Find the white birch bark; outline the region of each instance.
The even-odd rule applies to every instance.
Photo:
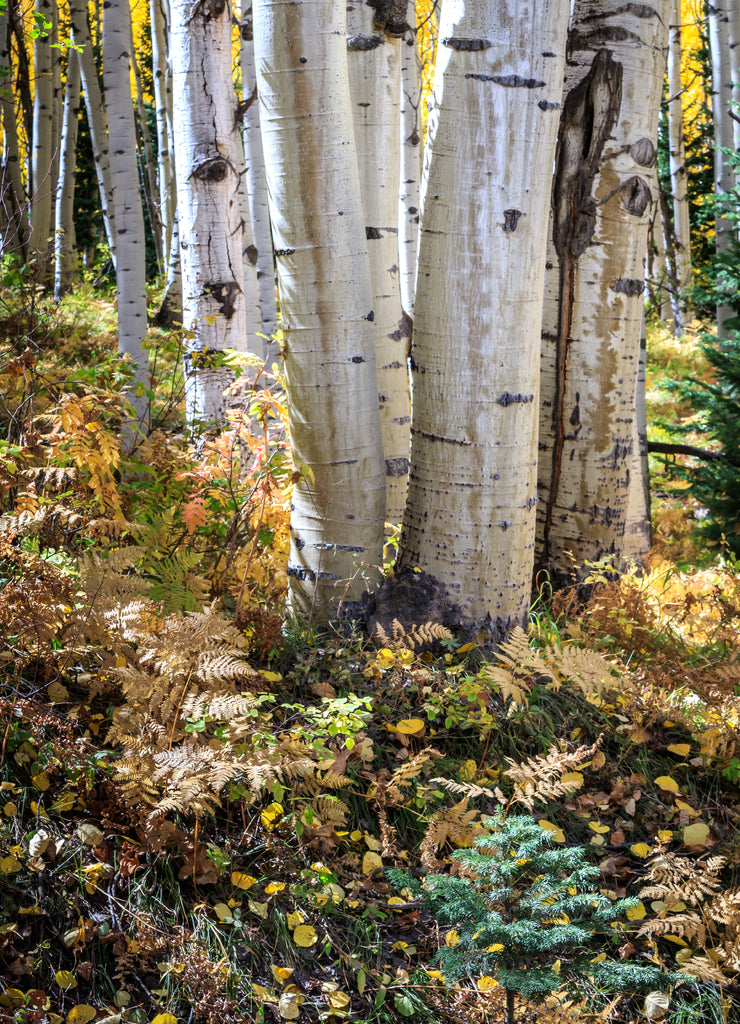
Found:
[[[408,30],[402,41],[401,75],[401,173],[398,222],[399,236],[399,273],[402,307],[409,317],[413,319],[420,224],[420,191],[423,147],[422,140],[421,104],[422,100],[421,73],[416,30],[416,0],[409,0],[407,10]]]
[[[732,85],[731,78],[729,25],[725,3],[719,1],[708,5],[708,26],[712,71],[712,113],[714,136],[714,192],[716,197],[721,197],[731,192],[735,184],[734,172],[722,151],[725,147],[732,147],[734,142],[733,120],[731,116]],[[715,218],[716,249],[718,253],[726,253],[733,231],[732,222],[724,215],[718,214]],[[724,322],[735,315],[733,308],[727,304],[721,304],[716,307],[718,338],[727,338],[729,333]]]
[[[247,188],[245,159],[241,131],[235,131],[235,138],[240,170],[239,179],[239,205],[241,222],[242,254],[242,280],[244,296],[245,318],[245,336],[242,348],[256,355],[261,359],[266,358],[269,350],[269,342],[263,337],[262,320],[259,297],[258,272]]]
[[[0,158],[0,217],[2,221],[2,233],[0,237],[0,254],[18,253],[24,263],[27,258],[28,224],[24,212],[25,200],[15,104],[15,90],[10,87],[13,82],[12,64],[9,50],[8,13],[7,8],[0,11],[0,74],[5,87],[0,90],[0,115],[2,119],[2,154]]]
[[[277,333],[278,326],[273,247],[270,224],[266,169],[260,124],[260,105],[258,99],[254,47],[252,6],[249,0],[243,0],[240,23],[240,50],[242,81],[242,113],[246,167],[246,188],[249,206],[253,250],[249,253],[249,259],[256,267],[257,280],[262,322],[262,332],[268,339]],[[265,340],[262,353],[267,354],[269,342]]]
[[[158,205],[161,230],[162,259],[165,267],[169,267],[170,254],[175,208],[175,182],[171,149],[172,133],[172,108],[171,79],[167,51],[169,15],[167,0],[150,0],[150,14],[152,49],[153,89],[154,93],[157,136],[157,174],[159,201]]]
[[[130,397],[136,419],[125,428],[123,442],[128,447],[133,446],[140,435],[146,432],[149,424],[148,375],[148,357],[141,347],[147,328],[144,222],[136,157],[136,135],[130,81],[130,58],[129,49],[131,34],[129,0],[106,0],[103,11],[103,62],[109,136],[111,191],[115,228],[116,270],[119,352],[129,358],[134,367]]]
[[[405,20],[393,22],[393,7],[380,1],[373,7],[351,1],[347,6],[347,43],[350,92],[367,243],[371,270],[373,322],[379,409],[386,473],[386,519],[389,524],[401,524],[405,505],[410,449],[410,405],[408,363],[411,324],[401,305],[398,242],[398,183],[400,179],[400,32],[405,30]]]
[[[160,308],[157,314],[156,321],[160,326],[171,327],[177,325],[181,326],[183,322],[182,266],[180,257],[179,230],[177,211],[175,208],[174,213],[167,271],[167,276],[164,294]]]
[[[590,561],[610,557],[619,565],[640,553],[624,540],[638,438],[635,408],[648,226],[657,200],[656,143],[658,112],[665,68],[670,0],[655,0],[637,5],[611,0],[576,0],[570,34],[564,98],[553,192],[552,232],[544,311],[539,490],[539,562],[558,578]]]
[[[569,0],[446,0],[441,15],[432,111],[429,122],[422,201],[422,219],[412,352],[413,414],[409,495],[401,540],[400,565],[419,568],[439,578],[464,619],[485,629],[498,641],[514,624],[526,622],[531,592],[535,527],[539,353],[544,268],[552,168],[562,85]]]
[[[147,119],[140,71],[136,57],[132,25],[131,28],[130,50],[135,92],[135,98],[137,119],[135,120],[137,149],[143,189],[158,266],[160,273],[165,269],[162,236],[162,227],[159,208],[159,192],[157,178],[157,166],[154,156],[154,149]]]
[[[367,584],[360,567],[366,564],[376,580],[382,557],[385,504],[385,480],[376,385],[370,271],[353,134],[347,66],[344,5],[330,0],[256,0],[254,7],[254,40],[272,225],[277,259],[292,448],[297,467],[307,470],[293,488],[289,568],[291,610],[320,623],[334,615],[339,599],[358,597]]]
[[[59,168],[56,195],[54,245],[55,260],[54,267],[54,296],[57,300],[70,291],[77,276],[77,254],[75,237],[74,208],[76,152],[80,98],[80,79],[79,62],[71,52],[67,72],[64,106],[61,131]]]
[[[682,16],[680,0],[673,0],[668,53],[668,92],[669,162],[671,183],[676,280],[679,321],[676,326],[678,333],[683,328],[687,314],[685,292],[691,282],[691,264],[689,203],[685,157],[681,71],[682,44],[681,39]]]
[[[87,4],[82,0],[70,0],[70,14],[71,38],[75,45],[80,68],[81,80],[92,147],[101,205],[101,211],[108,243],[114,265],[116,261],[114,225],[107,117],[98,79],[87,15]]]
[[[226,0],[173,0],[170,5],[174,140],[178,219],[183,287],[183,318],[187,333],[185,365],[187,419],[192,429],[224,421],[226,409],[224,390],[234,376],[223,363],[223,350],[245,350],[246,338],[242,264],[242,225],[239,198],[240,164],[236,141],[238,127],[237,104],[231,72],[231,8]]]
[[[48,275],[52,235],[52,196],[57,182],[53,175],[54,152],[53,139],[53,89],[51,35],[39,34],[34,42],[34,81],[33,136],[31,146],[31,221],[30,254],[36,260],[35,275],[39,281]],[[36,0],[34,11],[36,16],[51,24],[53,16],[53,0]]]
[[[637,433],[637,442],[634,447],[623,546],[623,556],[626,562],[640,563],[651,546],[652,535],[650,518],[651,512],[646,403],[646,366],[647,344],[645,318],[643,311],[636,381],[635,408]]]

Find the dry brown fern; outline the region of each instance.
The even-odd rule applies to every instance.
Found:
[[[420,850],[422,864],[429,870],[436,870],[444,863],[437,858],[437,852],[446,846],[457,847],[469,847],[480,833],[479,812],[468,807],[468,797],[463,797],[460,801],[449,808],[434,815],[430,820]]]
[[[450,639],[454,636],[448,628],[437,622],[427,622],[420,625],[414,624],[408,629],[401,624],[398,620],[393,619],[390,636],[382,625],[376,623],[372,638],[375,642],[386,647],[406,648],[413,651],[439,640]]]
[[[510,766],[502,774],[514,782],[514,792],[509,802],[523,804],[531,811],[536,803],[562,799],[573,793],[583,782],[577,771],[597,750],[601,741],[601,736],[592,747],[582,746],[572,751],[550,750],[547,754],[528,759],[520,764],[510,758],[505,758]],[[566,772],[574,776],[568,779]]]

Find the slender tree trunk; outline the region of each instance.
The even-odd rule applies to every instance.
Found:
[[[720,0],[708,5],[708,25],[712,70],[712,112],[714,132],[714,189],[715,197],[725,196],[733,190],[735,183],[734,172],[722,150],[733,145],[734,140],[733,121],[731,116],[732,84],[731,80],[729,24],[725,4]],[[715,218],[716,248],[718,253],[726,252],[733,233],[733,223],[723,214],[719,212]],[[722,339],[729,337],[729,330],[725,326],[725,322],[736,314],[730,304],[717,305],[717,336]]]
[[[136,58],[133,34],[133,25],[131,29],[130,52],[135,87],[136,109],[137,117],[136,124],[137,130],[136,139],[144,196],[146,203],[159,271],[165,270],[162,236],[162,226],[159,207],[159,190],[157,180],[157,169],[151,135],[148,124],[140,71]]]
[[[256,266],[263,334],[269,339],[278,329],[274,258],[270,222],[265,161],[260,124],[260,106],[257,94],[257,80],[255,63],[252,12],[252,5],[246,0],[242,0],[243,5],[240,26],[241,41],[242,105],[246,167],[246,187],[249,205],[253,251],[250,255]],[[264,341],[263,354],[267,352],[269,341]]]
[[[0,216],[2,220],[2,233],[0,237],[0,254],[17,253],[24,263],[27,258],[28,224],[25,215],[25,195],[23,183],[15,104],[15,90],[10,87],[14,83],[10,47],[10,37],[8,8],[0,11],[0,76],[5,88],[0,89],[0,113],[2,117],[2,155],[0,159]]]
[[[109,144],[107,118],[98,79],[87,17],[87,4],[82,0],[70,0],[71,38],[75,45],[80,67],[81,79],[101,205],[101,211],[108,243],[114,264],[116,259]]]
[[[226,409],[224,390],[234,375],[223,363],[223,350],[245,350],[246,336],[242,265],[242,222],[239,201],[240,162],[236,142],[238,126],[237,101],[232,81],[231,60],[231,8],[225,0],[171,0],[171,55],[173,75],[173,113],[178,216],[183,284],[184,325],[188,334],[185,368],[187,416],[192,429],[224,421]]]
[[[625,561],[639,562],[650,548],[652,537],[650,517],[651,511],[646,402],[646,366],[647,344],[645,318],[643,309],[635,400],[637,436],[637,443],[634,447],[628,500],[623,553]]]
[[[180,256],[179,233],[179,224],[176,209],[173,222],[166,282],[164,296],[155,321],[161,326],[166,327],[181,326],[183,322],[182,266]]]
[[[245,160],[241,132],[236,130],[235,135],[236,145],[241,172],[239,176],[239,205],[242,228],[242,270],[245,312],[245,336],[243,348],[263,359],[267,354],[269,344],[263,337],[261,309],[259,299],[258,269],[256,255],[257,251],[253,239],[251,217],[247,189]]]
[[[386,518],[389,524],[400,524],[403,516],[407,486],[410,440],[410,405],[408,364],[411,324],[402,307],[399,282],[398,219],[398,183],[400,179],[400,34],[406,31],[405,19],[398,20],[391,4],[378,3],[375,7],[351,2],[347,6],[347,40],[350,89],[366,236],[371,268],[373,322],[380,417],[386,473]]]
[[[129,48],[131,36],[129,0],[106,0],[103,12],[103,45],[104,79],[107,106],[110,152],[110,169],[115,228],[116,270],[118,317],[118,347],[121,354],[128,357],[135,366],[130,397],[135,413],[135,419],[124,432],[124,445],[132,446],[149,425],[148,372],[148,357],[141,347],[147,328],[144,222],[136,157],[136,133],[130,83],[131,70]]]
[[[36,263],[34,274],[38,281],[46,280],[49,274],[52,233],[52,197],[56,184],[53,174],[54,157],[53,112],[54,107],[51,36],[51,28],[53,16],[53,0],[36,0],[35,15],[49,25],[49,30],[40,32],[34,43],[34,92],[30,198],[31,202],[31,227],[30,252]]]
[[[685,157],[681,71],[681,57],[682,53],[681,34],[681,0],[673,0],[668,55],[668,79],[669,101],[668,106],[669,154],[673,216],[673,224],[676,265],[676,280],[679,320],[676,327],[678,333],[684,327],[687,313],[685,292],[691,282],[691,263],[689,203]]]
[[[254,33],[261,119],[278,273],[293,458],[302,473],[293,490],[289,566],[291,610],[321,623],[332,616],[340,599],[358,597],[368,584],[361,567],[368,566],[371,579],[377,579],[382,556],[385,509],[385,480],[376,383],[370,270],[353,134],[347,66],[344,5],[330,0],[255,0]]]
[[[167,50],[169,15],[167,0],[150,0],[150,11],[152,46],[153,83],[157,132],[157,146],[159,206],[163,260],[165,267],[169,267],[175,208],[175,185],[172,152],[172,107],[171,78]]]
[[[79,63],[72,52],[68,65],[61,133],[59,172],[56,196],[54,245],[55,253],[54,298],[58,300],[71,289],[77,275],[77,256],[74,219],[74,205],[76,152],[80,98],[80,78]]]
[[[408,29],[402,43],[401,72],[401,174],[399,206],[399,272],[402,306],[408,317],[413,318],[420,225],[420,189],[422,166],[421,81],[416,22],[416,0],[409,0],[407,7]]]
[[[655,138],[665,65],[670,0],[653,0],[636,6],[613,0],[576,0],[570,31],[566,81],[553,192],[552,239],[545,296],[539,480],[539,562],[558,578],[586,564],[609,556],[619,565],[643,553],[625,539],[638,438],[635,412],[648,226],[657,197]]]
[[[441,580],[466,620],[486,628],[496,641],[527,616],[531,592],[535,522],[540,330],[549,202],[568,20],[569,0],[469,0],[443,6],[423,185],[422,220],[412,353],[413,415],[409,495],[401,541],[400,564],[420,568]]]

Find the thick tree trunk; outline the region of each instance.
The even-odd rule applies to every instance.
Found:
[[[106,0],[103,15],[103,55],[110,149],[110,169],[115,230],[117,299],[118,309],[118,347],[121,354],[127,356],[135,367],[129,399],[133,406],[136,418],[124,430],[124,444],[130,448],[149,427],[148,370],[148,357],[141,347],[147,328],[144,222],[136,157],[136,135],[130,83],[130,15],[129,0]]]
[[[81,79],[101,205],[101,211],[107,239],[114,264],[116,260],[114,222],[107,118],[98,79],[87,17],[87,4],[82,0],[70,0],[71,39],[75,45],[80,67]]]
[[[687,314],[685,292],[691,282],[691,263],[689,205],[685,156],[681,70],[681,0],[673,0],[668,55],[668,87],[669,93],[668,114],[669,136],[669,154],[672,200],[676,279],[679,321],[676,326],[677,333],[683,328]]]
[[[77,256],[74,219],[75,172],[80,93],[80,78],[79,63],[72,52],[68,66],[61,134],[59,171],[56,195],[54,246],[55,256],[54,279],[54,296],[57,300],[70,291],[77,277]]]
[[[411,324],[402,307],[399,282],[398,213],[400,170],[400,36],[406,29],[405,17],[398,21],[392,5],[380,3],[374,7],[352,1],[347,7],[347,38],[349,82],[367,242],[371,269],[373,322],[380,420],[386,469],[386,518],[389,524],[400,524],[403,516],[407,486],[410,440],[410,405],[408,363]]]
[[[422,166],[421,79],[417,37],[415,0],[410,0],[407,6],[408,29],[402,43],[401,70],[401,178],[399,196],[399,272],[402,306],[408,317],[413,318],[420,225],[420,189]]]
[[[223,361],[223,350],[246,350],[246,336],[242,265],[242,224],[239,197],[240,162],[236,142],[238,126],[237,102],[232,80],[231,47],[231,7],[225,0],[171,0],[171,56],[173,76],[173,119],[175,126],[175,162],[182,273],[184,323],[187,333],[185,362],[187,419],[192,429],[224,422],[226,407],[224,390],[234,377]]]
[[[49,32],[41,31],[34,42],[34,93],[30,191],[31,205],[31,220],[30,255],[36,262],[33,274],[39,282],[49,277],[52,234],[52,195],[56,186],[56,180],[53,176],[54,152],[53,125],[53,86],[51,37]],[[35,15],[37,19],[43,19],[42,24],[52,25],[53,11],[53,0],[36,0]]]
[[[0,236],[0,255],[6,255],[16,252],[24,263],[27,258],[28,224],[25,215],[25,194],[23,183],[15,104],[15,90],[10,87],[14,83],[10,50],[9,18],[7,8],[0,11],[0,78],[5,87],[0,90],[0,113],[2,117],[2,155],[0,159],[0,215],[2,232]]]
[[[569,0],[468,0],[442,8],[432,111],[430,115],[422,203],[422,220],[412,353],[413,415],[409,494],[401,542],[400,565],[417,567],[439,578],[467,621],[485,627],[496,641],[514,624],[525,622],[530,602],[535,528],[539,343],[551,177],[561,95]]]
[[[370,579],[378,579],[382,555],[385,508],[385,479],[376,384],[370,269],[353,134],[347,66],[344,5],[330,0],[255,0],[254,33],[262,128],[278,274],[293,457],[302,475],[293,488],[289,566],[290,607],[294,613],[320,623],[333,616],[340,599],[358,597]]]
[[[558,577],[607,556],[618,565],[646,553],[625,538],[638,438],[635,410],[648,226],[657,197],[655,137],[665,64],[670,0],[625,5],[616,0],[576,0],[569,40],[568,63],[553,194],[552,237],[545,297],[539,479],[539,562]]]
[[[246,166],[246,188],[249,206],[253,250],[249,257],[256,267],[257,278],[262,324],[262,332],[265,336],[262,352],[266,356],[269,345],[268,339],[277,333],[278,326],[274,259],[270,222],[265,161],[260,124],[260,106],[257,94],[257,80],[255,64],[252,6],[247,0],[242,0],[243,6],[240,24],[241,46],[240,50],[242,78],[242,104]]]

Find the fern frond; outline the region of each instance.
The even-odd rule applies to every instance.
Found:
[[[716,983],[722,985],[728,984],[731,979],[726,976],[719,967],[708,958],[703,956],[692,956],[681,965],[681,973],[685,973],[690,975],[701,981],[707,981]]]
[[[430,778],[430,782],[435,783],[449,790],[450,792],[470,798],[481,796],[485,796],[491,798],[495,798],[495,794],[493,790],[479,786],[473,783],[459,783],[453,780],[440,777]]]

